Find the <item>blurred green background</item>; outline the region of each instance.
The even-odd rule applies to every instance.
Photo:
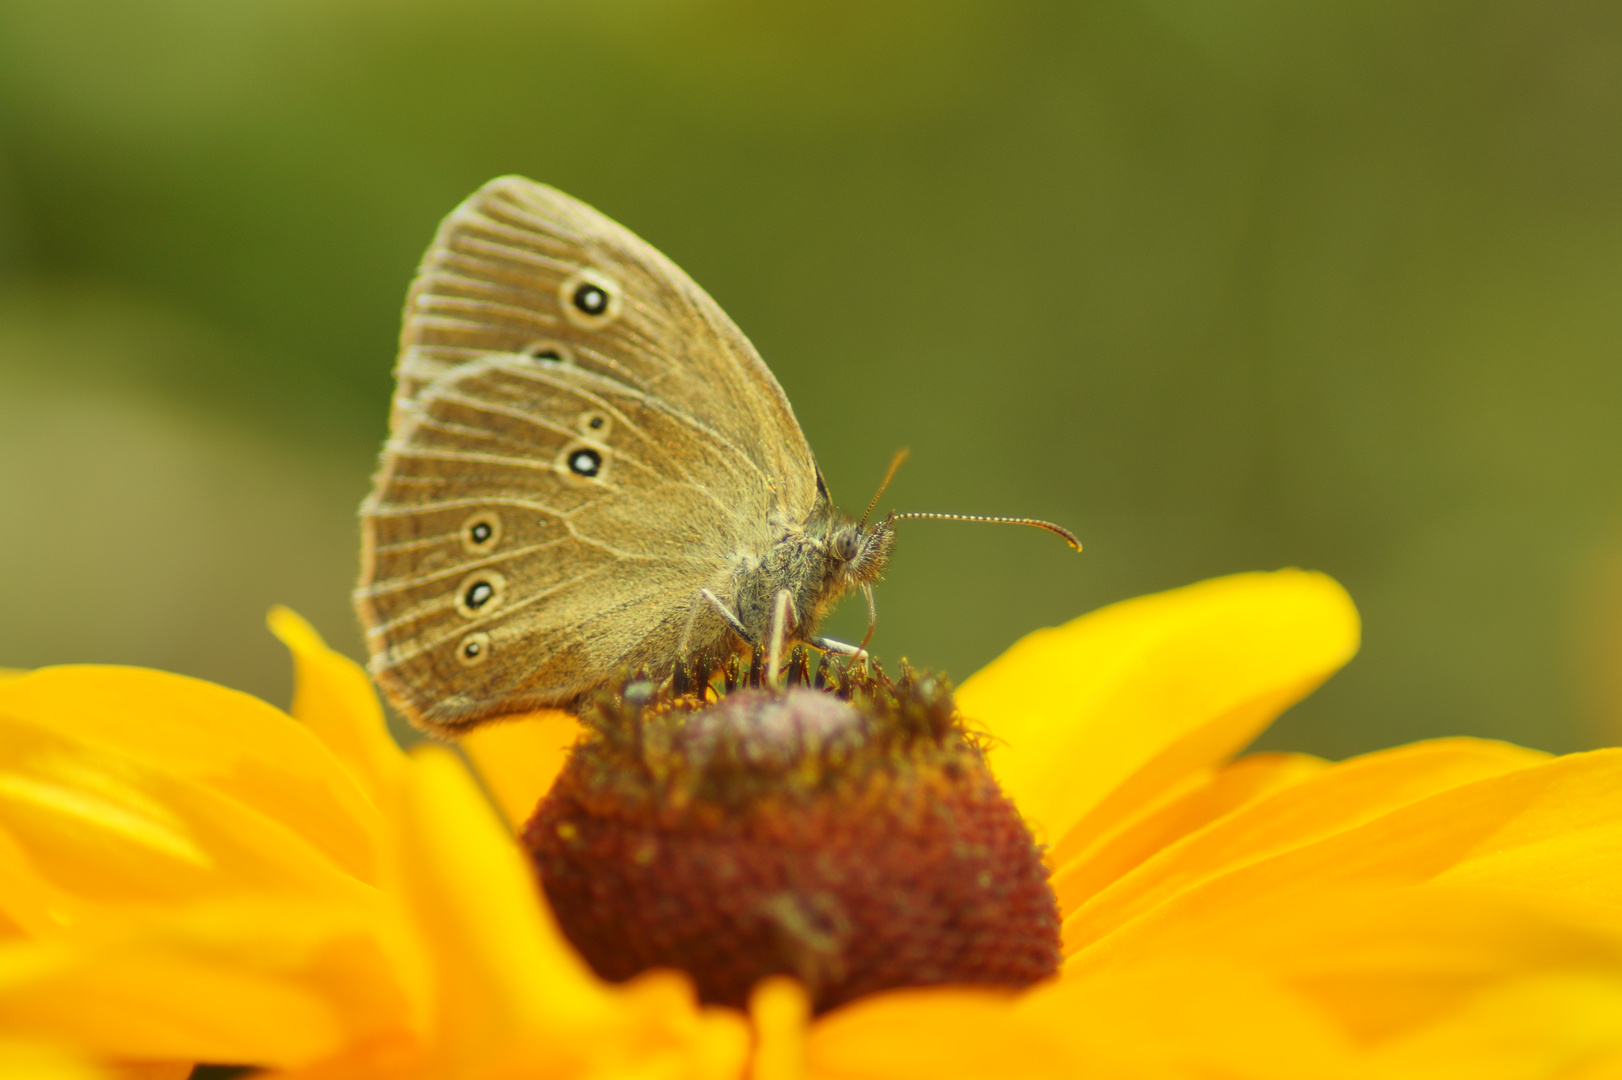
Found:
[[[909,522],[880,595],[879,651],[966,676],[1025,631],[1124,597],[1237,570],[1297,565],[1327,570],[1348,586],[1365,616],[1365,648],[1353,665],[1266,735],[1265,744],[1339,756],[1411,738],[1468,732],[1564,751],[1622,738],[1622,4],[1601,0],[1222,0],[870,0],[814,3],[294,0],[0,0],[0,665],[89,660],[159,665],[286,700],[287,661],[261,624],[269,603],[293,604],[344,649],[360,649],[347,597],[356,569],[355,517],[384,428],[398,315],[409,277],[439,218],[488,177],[516,171],[561,187],[634,228],[689,270],[749,333],[785,386],[839,500],[859,510],[898,445],[914,451],[886,501],[900,508],[1048,517],[1083,535],[1084,556],[1038,531]],[[860,636],[860,602],[835,616],[833,633]]]

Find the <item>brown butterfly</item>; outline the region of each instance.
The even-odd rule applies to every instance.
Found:
[[[773,671],[785,641],[853,655],[860,649],[814,636],[833,602],[856,587],[870,592],[889,555],[895,519],[951,515],[893,515],[871,524],[838,514],[784,392],[746,338],[712,299],[657,250],[595,210],[549,187],[515,176],[490,182],[447,217],[423,260],[406,305],[388,440],[363,517],[363,571],[356,597],[378,681],[396,707],[421,727],[446,732],[545,706],[570,706],[629,667],[663,678],[679,656],[702,650],[717,655],[770,646]]]

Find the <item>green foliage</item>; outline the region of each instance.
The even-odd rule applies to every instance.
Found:
[[[1622,735],[1622,303],[1622,8],[1592,0],[1446,2],[841,0],[819,3],[291,0],[2,0],[0,41],[0,413],[36,426],[0,440],[0,606],[43,613],[0,630],[0,664],[101,659],[165,664],[275,694],[281,657],[258,633],[258,611],[302,580],[322,629],[342,635],[350,526],[383,427],[399,307],[414,264],[439,217],[489,176],[520,171],[589,201],[654,242],[710,290],[753,338],[789,392],[838,498],[859,509],[897,445],[914,452],[886,501],[905,509],[1045,516],[1082,535],[1084,556],[1037,532],[906,522],[881,596],[878,652],[966,676],[1024,630],[1130,595],[1234,570],[1303,564],[1345,582],[1367,619],[1364,655],[1269,738],[1336,755],[1423,735],[1473,732],[1562,750]],[[205,455],[222,426],[261,447],[242,484],[270,501],[211,520],[210,558],[135,562],[129,533],[190,527],[136,496],[122,527],[97,536],[84,501],[102,454],[135,460],[117,426],[39,420],[98,393],[156,408]],[[204,575],[218,604],[110,593],[100,576]],[[859,639],[866,614],[853,604],[829,632]],[[51,522],[73,522],[70,538],[38,539]],[[330,514],[343,528],[285,524]],[[175,502],[200,515],[220,499]]]

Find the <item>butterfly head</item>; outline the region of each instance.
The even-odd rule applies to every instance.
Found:
[[[833,576],[843,588],[873,582],[881,575],[886,565],[894,537],[892,525],[888,517],[876,522],[844,522],[836,525],[829,536],[827,546]]]

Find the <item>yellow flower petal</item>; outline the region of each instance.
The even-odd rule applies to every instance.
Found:
[[[169,796],[183,798],[198,816],[186,827],[220,836],[238,825],[254,830],[253,845],[267,839],[266,830],[286,832],[313,847],[350,875],[371,877],[379,813],[352,777],[316,737],[289,717],[252,697],[189,678],[135,668],[82,666],[48,668],[0,685],[0,767],[10,786],[0,791],[0,807],[63,823],[57,839],[71,840],[70,820],[131,842],[119,850],[166,854],[177,867],[196,864],[196,837],[176,828]],[[41,850],[41,858],[60,858],[60,853]],[[208,821],[215,809],[226,817]]]
[[[1196,952],[1229,956],[1301,995],[1351,1039],[1368,1074],[1383,1076],[1484,1078],[1570,1075],[1573,1068],[1622,1053],[1622,926],[1615,911],[1535,895],[1441,884],[1390,890],[1333,891],[1260,901],[1219,935],[1201,935]],[[1161,955],[1190,949],[1190,937],[1178,934],[1160,944]]]
[[[1542,1077],[1580,1080],[1622,1077],[1622,1048],[1616,1034],[1622,1030],[1622,982],[1578,970],[1516,980],[1475,994],[1442,1021],[1421,1028],[1370,1056],[1368,1075],[1416,1080],[1485,1080]]]
[[[1257,904],[1215,933],[1179,933],[1106,970],[1081,970],[1017,996],[958,990],[912,991],[874,997],[840,1009],[811,1027],[808,1053],[812,1076],[824,1080],[1023,1077],[1379,1077],[1383,1080],[1522,1080],[1592,1074],[1579,1070],[1622,1061],[1622,931],[1612,913],[1540,898],[1449,885],[1414,889],[1322,893]]]
[[[201,903],[94,927],[51,941],[17,942],[0,950],[0,1031],[43,1036],[88,1049],[104,1057],[298,1064],[329,1055],[344,1046],[401,1032],[424,1014],[407,995],[412,957],[409,938],[394,911],[382,902],[368,908],[347,908],[330,903],[252,898]]]
[[[807,1071],[812,1080],[1040,1080],[1085,1076],[1082,1055],[1070,1051],[1063,1029],[1049,1030],[1040,1020],[1018,1011],[1011,995],[964,989],[901,991],[861,999],[818,1020],[810,1029],[807,1044]]]
[[[1296,754],[1255,754],[1240,759],[1211,774],[1206,774],[1187,790],[1178,790],[1175,798],[1153,805],[1148,812],[1135,815],[1055,872],[1052,879],[1062,914],[1067,916],[1091,897],[1180,840],[1323,772],[1330,764],[1319,758]]]
[[[0,1039],[0,1075],[10,1080],[148,1080],[140,1075],[95,1065],[64,1047],[29,1039]],[[168,1076],[153,1075],[150,1080],[170,1080]],[[188,1074],[182,1071],[174,1080],[182,1080]]]
[[[194,1069],[194,1062],[148,1062],[120,1063],[107,1067],[110,1080],[187,1080]],[[1,1071],[0,1075],[11,1075]]]
[[[1301,990],[1363,1046],[1400,1037],[1451,1012],[1479,992],[1529,978],[1539,979],[1564,973],[1598,977],[1622,992],[1622,921],[1615,912],[1533,895],[1442,884],[1392,890],[1327,891],[1313,894],[1311,906],[1275,897],[1256,904],[1223,935],[1207,937],[1193,947],[1202,954],[1242,958],[1245,963]],[[1162,953],[1189,947],[1186,935],[1163,943]],[[1612,1044],[1622,1048],[1622,1026],[1611,1031]]]
[[[820,1020],[809,1032],[809,1074],[816,1080],[1052,1080],[1082,1077],[1134,1078],[1243,1077],[1258,1080],[1331,1080],[1346,1075],[1347,1041],[1300,997],[1238,965],[1182,960],[1113,973],[1108,980],[1080,978],[1047,984],[1019,996],[961,989],[907,991],[860,1000]]]
[[[307,987],[271,978],[228,961],[212,964],[133,941],[126,946],[87,953],[60,943],[25,942],[0,949],[0,1028],[10,1034],[50,1039],[108,1057],[279,1062],[296,1061],[327,1053],[340,1044],[340,1027],[329,1005]]]
[[[806,1080],[806,1037],[811,1005],[804,989],[796,980],[776,975],[761,981],[750,994],[750,1010],[755,1036],[755,1048],[750,1075],[751,1080]]]
[[[530,865],[452,754],[438,747],[422,747],[412,756],[406,784],[404,866],[416,916],[431,938],[438,995],[435,1048],[422,1065],[423,1075],[441,1075],[451,1064],[487,1076],[580,1075],[735,1076],[744,1061],[748,1038],[740,1018],[715,1010],[699,1010],[685,977],[653,972],[618,990],[598,981],[564,939],[547,912]]]
[[[749,1025],[739,1013],[726,1008],[697,1006],[692,984],[684,974],[672,971],[651,971],[616,989],[621,1015],[615,1027],[594,1032],[587,1041],[594,1044],[590,1075],[683,1077],[692,1080],[737,1080],[746,1075],[750,1045]]]
[[[574,1033],[600,1026],[614,1016],[612,997],[568,946],[545,910],[532,870],[457,760],[446,749],[420,747],[410,761],[406,786],[404,833],[401,840],[405,884],[417,923],[428,931],[437,993],[437,1052],[464,1061],[515,1053],[513,1047],[532,1031],[554,1032],[560,1039],[559,1055],[579,1054]]]
[[[387,730],[381,708],[366,672],[351,660],[327,647],[313,627],[289,608],[274,607],[267,620],[271,630],[293,654],[297,671],[292,715],[317,735],[351,770],[376,802],[382,792],[394,789],[405,757]]]
[[[1232,576],[1114,605],[1058,628],[1032,633],[962,686],[959,707],[1001,741],[989,760],[1007,792],[1054,845],[1053,857],[1060,865],[1111,825],[1184,776],[1224,760],[1351,657],[1357,648],[1359,627],[1355,609],[1339,584],[1320,574],[1288,570]]]
[[[1111,849],[1075,860],[1055,875],[1055,887],[1065,911],[1065,952],[1081,949],[1177,894],[1232,870],[1347,830],[1449,788],[1546,762],[1548,755],[1502,743],[1469,739],[1447,739],[1420,743],[1362,756],[1330,767],[1239,806],[1201,830],[1172,841],[1118,879],[1108,877],[1118,864]]]
[[[125,669],[43,670],[0,691],[0,902],[19,924],[63,949],[60,971],[42,981],[14,983],[0,998],[0,1024],[25,1033],[47,1033],[119,1057],[285,1062],[330,1052],[347,1039],[411,1014],[402,1004],[399,936],[377,894],[354,875],[373,871],[381,819],[340,763],[310,734],[277,710],[194,680]],[[239,745],[221,743],[220,728],[237,733]]]
[[[46,936],[77,932],[84,920],[123,919],[127,909],[171,906],[244,893],[325,898],[343,904],[367,904],[367,888],[355,874],[371,872],[373,837],[337,800],[348,798],[352,809],[375,814],[335,762],[311,739],[312,757],[326,756],[326,767],[255,772],[253,762],[234,762],[211,777],[200,762],[168,763],[132,738],[135,754],[102,740],[81,741],[70,724],[48,729],[0,708],[0,907],[29,933]],[[342,791],[317,788],[319,779],[332,780]],[[111,703],[105,719],[110,727],[118,718]]]
[[[544,710],[477,728],[459,738],[460,744],[515,832],[527,821],[565,763],[569,749],[579,736],[581,728],[575,717],[558,710]]]
[[[1549,899],[1565,899],[1622,908],[1622,749],[1566,756],[1455,786],[1319,840],[1217,874],[1200,883],[1170,891],[1160,903],[1124,923],[1119,916],[1093,924],[1081,938],[1091,942],[1066,963],[1070,970],[1121,963],[1170,939],[1219,939],[1250,919],[1256,904],[1301,903],[1330,891],[1393,889],[1438,882],[1515,890]],[[1278,796],[1285,800],[1306,788],[1306,784]],[[1072,918],[1089,919],[1088,905]]]

